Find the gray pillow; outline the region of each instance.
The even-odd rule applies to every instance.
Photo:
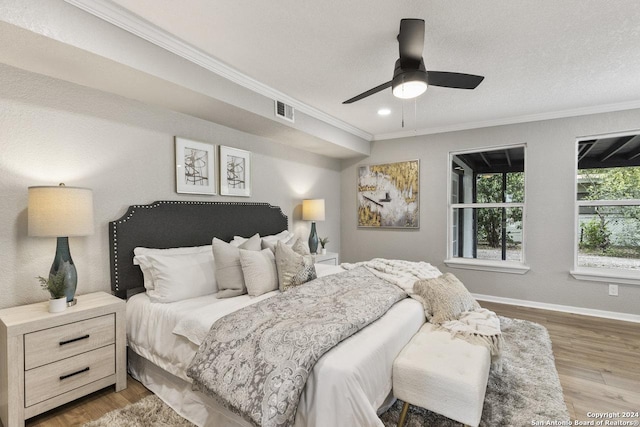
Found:
[[[480,307],[475,298],[471,295],[463,284],[452,273],[447,273],[436,278],[423,280],[416,282],[413,289],[416,294],[421,297],[427,318],[432,316],[430,322],[437,324],[456,319],[465,311],[471,311]]]
[[[247,292],[240,260],[240,249],[261,251],[261,241],[260,236],[256,234],[239,246],[235,247],[215,237],[212,242],[213,253],[216,270],[216,278],[218,282],[217,298],[227,298],[246,294]]]
[[[277,290],[279,285],[274,253],[270,249],[266,249],[259,251],[246,250],[242,249],[240,252],[240,260],[245,283],[249,296],[258,296],[271,291]]]
[[[279,241],[276,246],[276,250],[275,254],[277,269],[279,285],[280,290],[283,291],[291,287],[300,285],[316,278],[317,276],[314,265],[313,257],[310,255],[300,255],[287,245]]]

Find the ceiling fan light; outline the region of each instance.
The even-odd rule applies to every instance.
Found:
[[[401,83],[394,87],[392,91],[394,96],[398,98],[405,99],[409,99],[414,98],[421,95],[427,90],[427,86],[426,82],[418,80],[414,80],[412,81],[406,81]]]

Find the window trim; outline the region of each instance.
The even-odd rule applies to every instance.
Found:
[[[578,280],[602,282],[611,282],[615,283],[640,286],[640,279],[637,275],[631,275],[632,271],[630,270],[598,268],[586,267],[579,267],[570,271],[571,276]]]
[[[580,233],[578,232],[579,226],[579,211],[581,206],[640,206],[640,199],[603,200],[578,200],[578,151],[580,142],[597,138],[610,138],[636,135],[640,134],[640,130],[585,136],[576,138],[575,143],[574,168],[574,225],[573,229],[574,235],[574,258],[573,269],[569,272],[575,279],[580,280],[602,282],[610,282],[640,286],[640,271],[627,270],[623,269],[603,268],[586,267],[578,265],[579,245]]]
[[[447,224],[447,253],[444,262],[449,267],[502,273],[525,274],[530,268],[526,263],[526,198],[528,185],[527,170],[527,143],[517,143],[474,148],[462,150],[450,151],[447,157],[447,190],[446,194]],[[505,150],[521,147],[524,151],[524,168],[525,174],[524,191],[525,197],[523,202],[501,203],[459,203],[453,204],[451,201],[453,172],[451,166],[456,155],[489,151]],[[494,260],[489,260],[453,257],[453,217],[455,208],[522,208],[522,261]]]
[[[524,274],[530,270],[530,267],[520,262],[504,260],[488,260],[464,258],[459,257],[457,258],[447,258],[444,262],[448,267],[484,271],[515,274]]]

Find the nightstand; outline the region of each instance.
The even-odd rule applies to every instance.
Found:
[[[328,252],[325,254],[317,254],[313,255],[314,257],[314,262],[316,263],[332,265],[338,265],[339,263],[339,253]]]
[[[5,427],[24,426],[24,420],[115,383],[115,391],[126,389],[126,354],[125,301],[104,292],[99,292],[77,296],[77,304],[60,313],[48,313],[48,302],[39,303],[0,310],[0,417]]]

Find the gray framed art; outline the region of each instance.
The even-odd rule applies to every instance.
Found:
[[[363,165],[358,167],[357,184],[357,203],[358,227],[418,229],[420,216],[419,207],[419,160],[397,162],[374,165]]]
[[[215,145],[195,141],[179,137],[175,137],[176,163],[176,192],[180,193],[216,195],[215,154]]]
[[[220,145],[220,194],[222,195],[251,197],[251,153],[248,151]]]

